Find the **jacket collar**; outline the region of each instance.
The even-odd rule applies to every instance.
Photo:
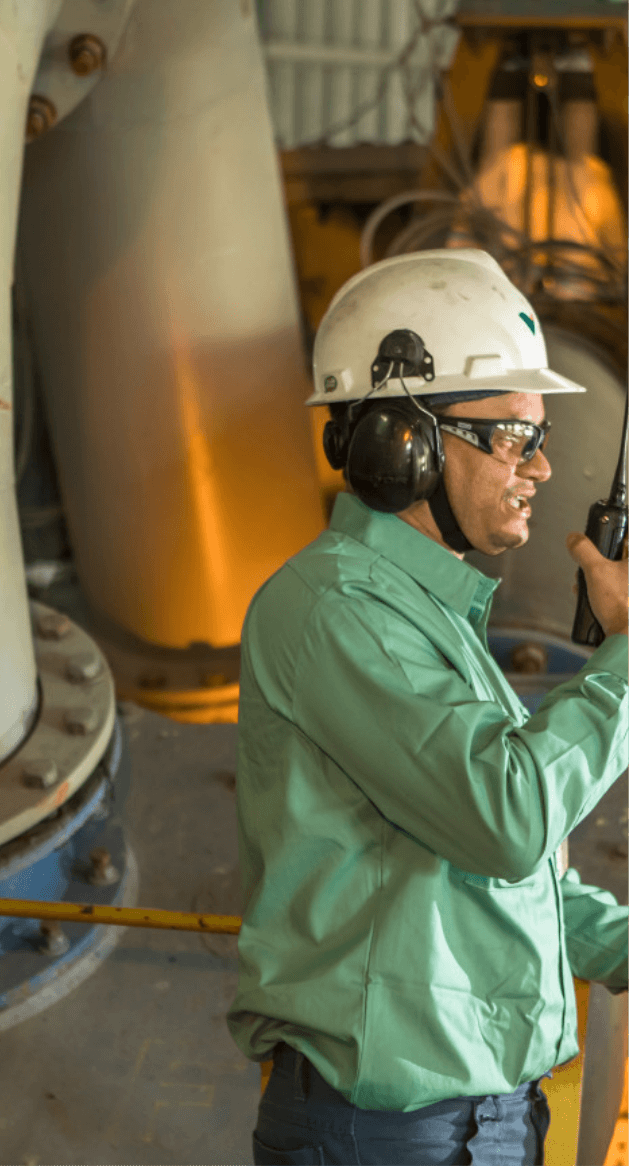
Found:
[[[344,492],[337,494],[330,523],[330,530],[342,532],[378,552],[408,574],[429,592],[463,616],[477,618],[486,608],[500,581],[491,579],[393,514],[382,513],[369,508],[354,495]]]

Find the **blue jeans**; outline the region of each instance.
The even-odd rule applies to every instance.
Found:
[[[539,1166],[544,1162],[543,1145],[549,1122],[549,1107],[538,1082],[522,1085],[513,1094],[459,1098],[443,1101],[412,1112],[361,1110],[345,1100],[342,1095],[329,1086],[308,1060],[283,1043],[276,1047],[273,1071],[259,1108],[258,1123],[253,1136],[254,1162],[257,1166],[437,1166]]]

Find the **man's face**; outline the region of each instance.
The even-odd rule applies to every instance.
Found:
[[[508,549],[522,546],[529,537],[528,520],[531,514],[531,502],[538,483],[546,481],[551,476],[551,468],[544,454],[539,450],[530,461],[519,464],[508,464],[476,448],[464,440],[448,433],[442,433],[445,458],[444,480],[450,504],[461,528],[474,547],[486,554],[497,555]],[[512,393],[504,396],[479,399],[449,406],[441,416],[509,420],[527,420],[538,424],[545,418],[541,394]]]

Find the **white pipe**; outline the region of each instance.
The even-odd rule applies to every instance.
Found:
[[[308,416],[298,312],[280,178],[266,98],[264,65],[251,3],[223,0],[138,0],[118,49],[101,81],[81,104],[48,135],[28,147],[19,242],[62,493],[80,580],[95,608],[141,639],[177,649],[198,641],[219,646],[238,642],[245,610],[255,590],[282,562],[321,531],[323,518]]]
[[[26,117],[31,85],[38,63],[43,41],[61,6],[60,0],[0,0],[0,763],[15,750],[29,730],[36,712],[36,673],[29,618],[27,594],[16,504],[13,456],[12,333],[11,304],[16,230],[24,147]]]

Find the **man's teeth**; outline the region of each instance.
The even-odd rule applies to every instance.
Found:
[[[507,498],[507,502],[513,509],[518,510],[523,508],[528,505],[526,496],[520,495],[515,496],[511,496]]]

